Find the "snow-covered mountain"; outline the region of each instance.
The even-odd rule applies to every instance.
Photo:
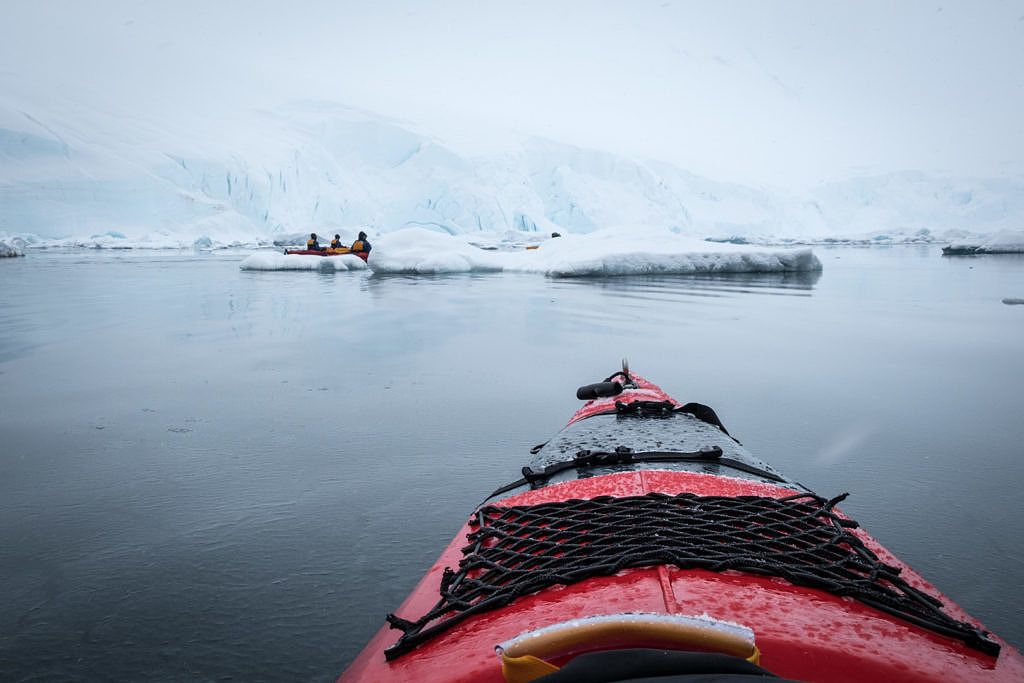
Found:
[[[807,238],[882,233],[984,234],[1024,226],[1024,182],[1019,178],[949,178],[915,171],[863,177],[816,188],[801,195],[709,179],[661,161],[641,160],[532,137],[505,152],[479,156],[457,151],[412,125],[333,103],[301,102],[271,111],[242,112],[214,120],[170,121],[138,120],[56,99],[43,106],[0,94],[0,235],[21,235],[31,243],[164,246],[267,243],[279,236],[311,231],[348,234],[365,225],[373,235],[417,225],[451,233],[482,231],[589,232],[608,227],[659,227],[695,237]]]

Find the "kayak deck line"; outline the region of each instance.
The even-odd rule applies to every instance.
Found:
[[[718,445],[691,452],[663,451],[634,452],[626,446],[611,452],[582,450],[570,461],[556,463],[546,466],[542,471],[535,471],[527,465],[522,470],[523,478],[499,488],[490,495],[487,499],[495,498],[503,494],[525,486],[536,488],[538,484],[546,482],[556,475],[569,470],[580,470],[617,465],[640,463],[650,464],[657,463],[711,462],[775,482],[785,484],[789,481],[769,471],[739,460],[723,457],[722,449]]]
[[[952,618],[942,610],[942,602],[918,590],[900,577],[901,569],[885,563],[849,530],[859,526],[855,521],[837,515],[833,510],[848,494],[829,499],[806,492],[782,498],[751,496],[731,497],[652,493],[640,496],[596,498],[514,506],[486,505],[473,516],[458,570],[446,569],[440,583],[440,598],[434,607],[414,621],[388,614],[388,622],[403,634],[385,653],[390,661],[469,617],[508,605],[518,597],[558,585],[568,586],[593,576],[611,576],[624,569],[668,565],[681,569],[703,569],[715,572],[735,571],[781,578],[796,586],[804,586],[855,599],[874,608],[962,642],[990,656],[997,656],[1001,646],[972,624]]]

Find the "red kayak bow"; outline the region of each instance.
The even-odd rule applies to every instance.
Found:
[[[477,509],[416,588],[341,677],[340,681],[463,681],[484,682],[637,681],[660,675],[659,681],[763,679],[768,676],[803,681],[1024,681],[1024,660],[1016,649],[992,634],[835,507],[845,495],[827,501],[753,456],[728,433],[712,409],[700,404],[677,402],[655,385],[625,369],[599,383],[580,388],[578,395],[587,401],[560,433],[535,450],[520,479],[500,488]]]

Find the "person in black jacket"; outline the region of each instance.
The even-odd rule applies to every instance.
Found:
[[[366,238],[367,236],[365,232],[361,231],[358,234],[357,240],[351,245],[351,251],[355,253],[363,253],[367,254],[371,251],[372,247]]]

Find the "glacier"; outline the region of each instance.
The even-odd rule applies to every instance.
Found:
[[[21,238],[29,248],[213,248],[281,245],[309,231],[352,238],[360,228],[376,236],[415,227],[449,235],[474,234],[485,240],[511,232],[539,235],[591,233],[611,228],[666,229],[690,238],[765,245],[977,241],[1024,226],[1024,180],[1015,177],[959,178],[913,171],[854,178],[801,192],[749,186],[702,177],[663,161],[641,160],[529,136],[506,152],[475,155],[457,151],[414,125],[332,102],[295,102],[270,110],[237,112],[229,122],[141,121],[54,97],[43,103],[10,93],[0,93],[0,239]],[[469,269],[491,268],[474,253]],[[456,267],[438,262],[437,269]]]

